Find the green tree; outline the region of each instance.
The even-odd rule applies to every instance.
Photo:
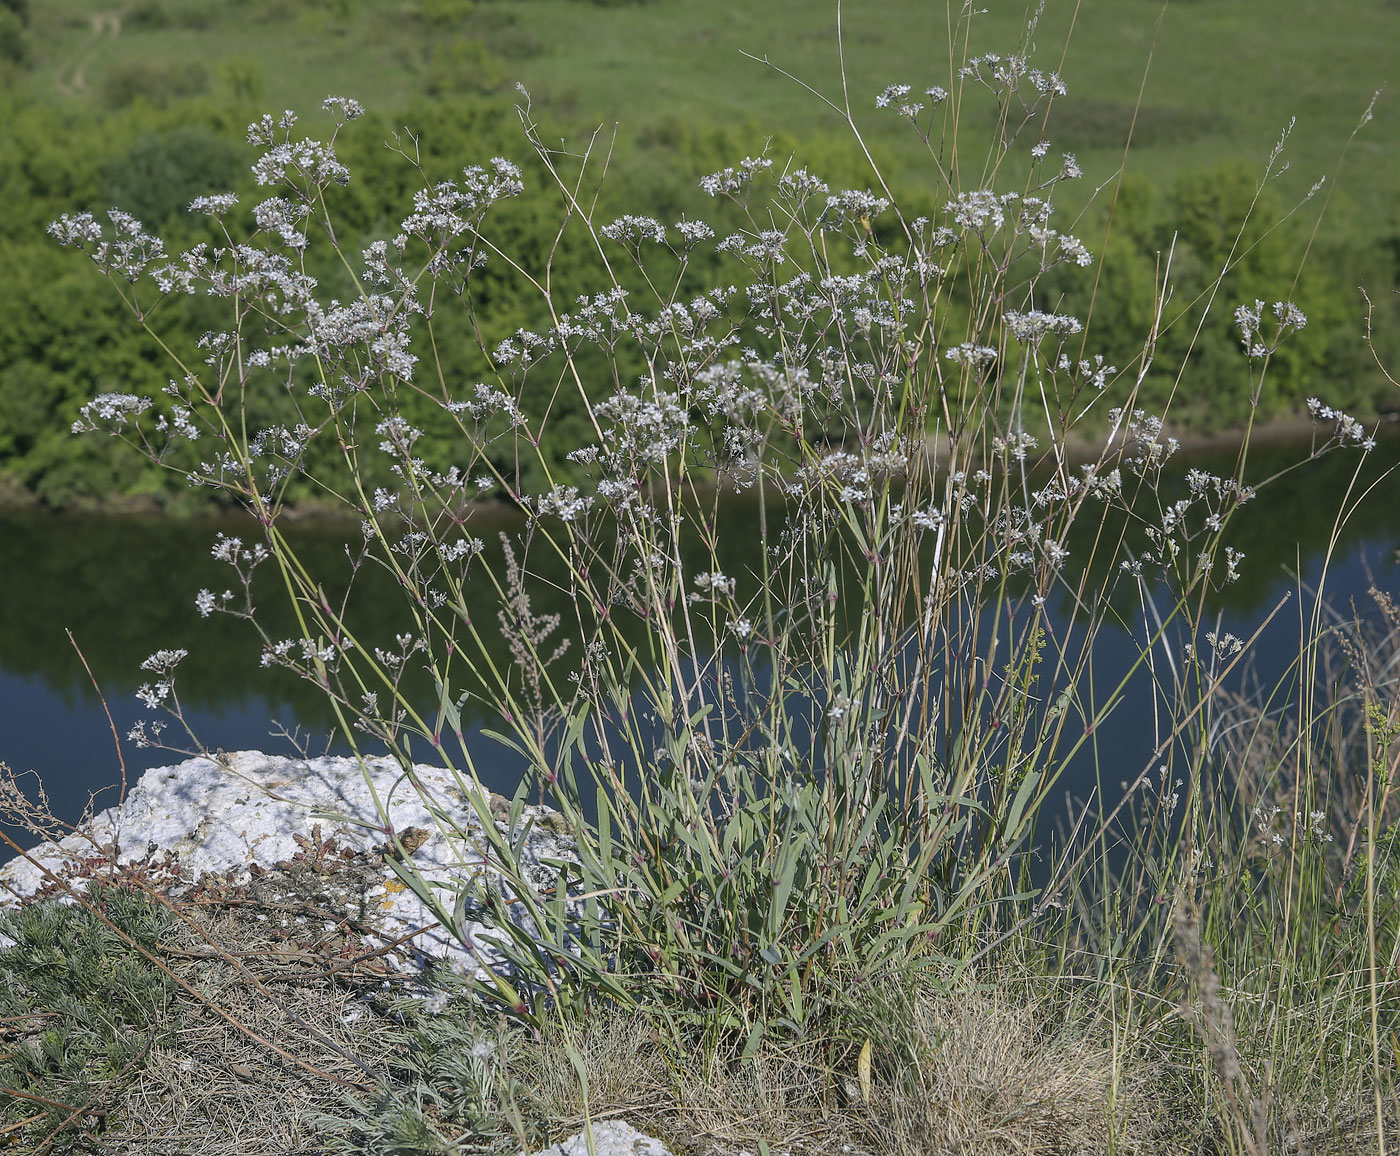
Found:
[[[22,66],[28,63],[30,54],[24,19],[10,7],[0,7],[0,63]]]
[[[190,125],[141,134],[126,151],[109,164],[103,184],[104,199],[129,211],[150,225],[160,227],[197,196],[212,191],[229,190],[239,183],[246,169],[241,150],[222,135],[216,135],[204,127]]]

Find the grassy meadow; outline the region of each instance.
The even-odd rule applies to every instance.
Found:
[[[98,0],[60,0],[34,8],[32,85],[61,89],[81,62],[86,83],[80,99],[100,101],[109,76],[134,68],[171,69],[196,61],[208,70],[211,89],[248,85],[270,108],[312,108],[326,93],[346,91],[376,111],[394,110],[425,94],[490,93],[522,82],[548,116],[617,127],[622,141],[639,142],[670,120],[740,126],[806,138],[837,134],[841,123],[799,87],[751,57],[765,58],[838,102],[836,6],[808,0],[775,0],[759,5],[679,0],[607,5],[566,0],[291,3],[280,0],[155,0],[115,7]],[[1392,82],[1400,6],[1381,0],[1327,7],[1301,0],[1273,3],[1191,0],[1160,6],[1144,0],[1049,4],[1037,36],[1038,62],[1076,81],[1052,115],[1050,134],[1104,180],[1116,170],[1142,92],[1129,169],[1158,184],[1182,170],[1230,161],[1260,164],[1292,116],[1299,120],[1280,187],[1296,200],[1322,175],[1336,176],[1338,156],[1374,92]],[[907,0],[844,4],[844,50],[853,108],[871,137],[907,166],[921,165],[919,145],[901,126],[874,116],[873,98],[888,83],[924,85],[946,74],[950,47],[960,39],[942,6]],[[1374,224],[1394,224],[1400,175],[1400,109],[1384,97],[1348,162],[1344,195]],[[1021,4],[987,4],[972,26],[971,54],[995,50],[1018,37],[1028,10]],[[89,21],[106,11],[122,13],[121,34],[95,36]],[[963,126],[969,154],[980,157],[980,123]]]

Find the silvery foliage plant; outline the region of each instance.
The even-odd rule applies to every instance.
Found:
[[[752,154],[700,179],[716,221],[592,217],[594,160],[546,149],[527,99],[519,108],[532,165],[596,255],[597,289],[567,302],[492,229],[493,212],[525,190],[526,170],[499,156],[469,163],[454,180],[422,181],[393,234],[346,252],[333,225],[337,190],[352,179],[335,143],[360,106],[332,97],[328,139],[304,138],[291,112],[249,126],[259,187],[248,237],[234,231],[245,209],[231,193],[195,199],[222,239],[173,255],[129,214],[63,216],[50,233],[89,255],[146,327],[163,298],[202,294],[226,307],[226,327],[200,339],[201,362],[180,363],[161,394],[105,393],[83,407],[74,431],[111,433],[249,511],[249,539],[220,535],[212,552],[230,568],[227,588],[194,594],[197,612],[245,617],[261,635],[262,663],[295,671],[328,695],[355,749],[388,748],[409,769],[424,754],[456,771],[487,832],[462,860],[491,865],[502,884],[426,879],[395,866],[451,928],[488,920],[509,966],[479,978],[486,992],[522,1016],[604,997],[710,1014],[749,1037],[808,1022],[829,979],[945,955],[965,960],[988,936],[1053,899],[1054,881],[1036,897],[1022,872],[1038,812],[1124,688],[1088,695],[1086,673],[1096,631],[1111,613],[1140,608],[1141,666],[1178,630],[1202,679],[1177,679],[1139,783],[1180,754],[1238,648],[1195,643],[1200,590],[1236,580],[1245,558],[1226,542],[1231,519],[1255,494],[1243,477],[1191,472],[1186,491],[1167,500],[1157,486],[1177,446],[1164,419],[1137,404],[1156,333],[1130,371],[1094,355],[1090,319],[1057,312],[1045,275],[1093,275],[1094,253],[1057,224],[1056,199],[1081,166],[1033,131],[1066,84],[1019,53],[970,58],[945,87],[895,84],[870,97],[869,115],[902,118],[927,145],[936,212],[910,218],[876,169],[868,187],[835,188],[791,158]],[[392,646],[365,644],[280,530],[290,487],[317,488],[360,523],[351,561],[383,566],[402,588],[402,626]],[[507,817],[486,812],[461,720],[482,710],[532,768]],[[945,145],[963,102],[990,100],[999,112],[983,187],[955,187]],[[534,290],[540,324],[501,335],[477,327],[473,291],[487,267]],[[523,801],[533,790],[561,813],[576,849],[548,878],[524,865]],[[1307,322],[1294,304],[1241,304],[1242,374],[1264,375],[1277,342]],[[720,559],[731,490],[760,502],[763,547],[754,573],[727,573]],[[450,324],[476,333],[480,381],[443,378],[424,334]],[[293,638],[264,633],[254,597],[255,570],[274,566],[302,628]],[[581,399],[591,437],[550,456],[550,401],[570,390]],[[488,547],[469,516],[483,490],[507,495],[519,510],[518,526]],[[151,706],[174,704],[177,652],[161,652],[142,696]],[[1316,402],[1327,445],[1371,445],[1358,422]],[[310,272],[323,249],[337,254],[354,287],[333,296]],[[295,417],[258,426],[246,420],[254,396],[275,394]],[[567,614],[536,611],[539,572],[570,593]],[[701,253],[733,280],[681,291]],[[466,843],[461,813],[434,799],[444,833]],[[1068,450],[1080,428],[1101,448],[1084,461]],[[455,460],[424,451],[447,431]],[[835,105],[863,147],[852,108]]]

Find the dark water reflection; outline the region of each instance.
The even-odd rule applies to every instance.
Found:
[[[100,686],[121,737],[148,712],[132,696],[144,680],[139,663],[159,647],[183,647],[191,654],[179,670],[178,687],[187,713],[205,743],[228,750],[254,747],[291,754],[291,744],[271,731],[298,728],[319,754],[334,721],[323,699],[307,683],[259,666],[260,647],[247,624],[224,617],[198,618],[192,604],[197,589],[229,586],[229,570],[208,555],[217,532],[250,534],[243,524],[130,517],[78,517],[0,512],[0,762],[41,776],[61,817],[78,815],[91,792],[112,786],[120,777],[113,739],[101,702],[64,630],[70,630]],[[1384,589],[1398,590],[1396,556],[1400,541],[1400,476],[1388,472],[1400,458],[1400,438],[1390,437],[1369,458],[1355,487],[1356,453],[1338,453],[1308,464],[1269,487],[1233,522],[1229,542],[1248,556],[1241,581],[1214,597],[1225,628],[1245,637],[1289,589],[1316,585],[1323,572],[1325,549],[1344,496],[1377,484],[1345,524],[1329,567],[1325,596],[1342,611],[1363,600],[1372,578]],[[407,625],[399,615],[396,586],[382,575],[366,572],[357,586],[356,622],[368,642],[385,642]],[[726,511],[720,561],[725,573],[741,575],[757,570],[758,509],[737,499]],[[346,526],[305,524],[291,533],[316,573],[344,574]],[[1281,673],[1296,652],[1298,609],[1291,608],[1262,635],[1253,660],[1264,675]],[[1125,753],[1124,774],[1140,770],[1147,722],[1125,704],[1103,729],[1102,747]],[[472,742],[485,778],[497,789],[512,790],[522,770],[516,758],[479,735]],[[1109,632],[1096,645],[1096,678],[1112,686],[1137,652],[1129,634]],[[1253,450],[1248,479],[1260,480],[1306,455],[1308,447],[1280,446]],[[1233,452],[1184,456],[1165,484],[1182,488],[1188,465],[1225,474],[1233,468]],[[129,776],[177,756],[122,743]],[[296,635],[270,586],[263,587],[273,637]],[[566,593],[545,587],[536,594],[536,611],[565,610]],[[488,540],[510,525],[510,514],[488,515],[472,532]],[[1073,555],[1086,557],[1089,543],[1070,542]]]

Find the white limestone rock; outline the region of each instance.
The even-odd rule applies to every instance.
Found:
[[[593,1146],[590,1150],[586,1133],[581,1132],[555,1145],[531,1155],[533,1156],[672,1156],[670,1150],[660,1141],[648,1136],[624,1122],[609,1120],[591,1125]]]
[[[466,792],[476,788],[442,768],[416,764],[414,784],[390,758],[359,761],[344,756],[299,760],[245,751],[148,770],[121,804],[97,814],[86,829],[97,845],[115,845],[121,863],[141,859],[152,848],[172,852],[191,877],[233,871],[241,882],[254,864],[266,869],[296,856],[317,827],[321,837],[360,853],[374,866],[360,914],[377,926],[387,941],[434,922],[432,915],[379,853],[387,844],[380,806],[399,835],[414,827],[427,836],[412,852],[412,865],[427,878],[449,885],[482,873],[482,860],[475,846],[482,826]],[[62,874],[94,855],[93,842],[76,835],[40,847],[0,867],[0,904],[43,888],[47,871]],[[492,962],[491,929],[473,923],[466,929],[480,952],[475,957],[440,927],[420,932],[410,944],[418,963],[437,958],[469,972]],[[524,814],[536,822],[525,849],[528,861],[569,858],[572,843],[555,812],[529,806]],[[427,802],[467,836],[446,839]],[[494,795],[495,813],[504,814],[504,800]]]

